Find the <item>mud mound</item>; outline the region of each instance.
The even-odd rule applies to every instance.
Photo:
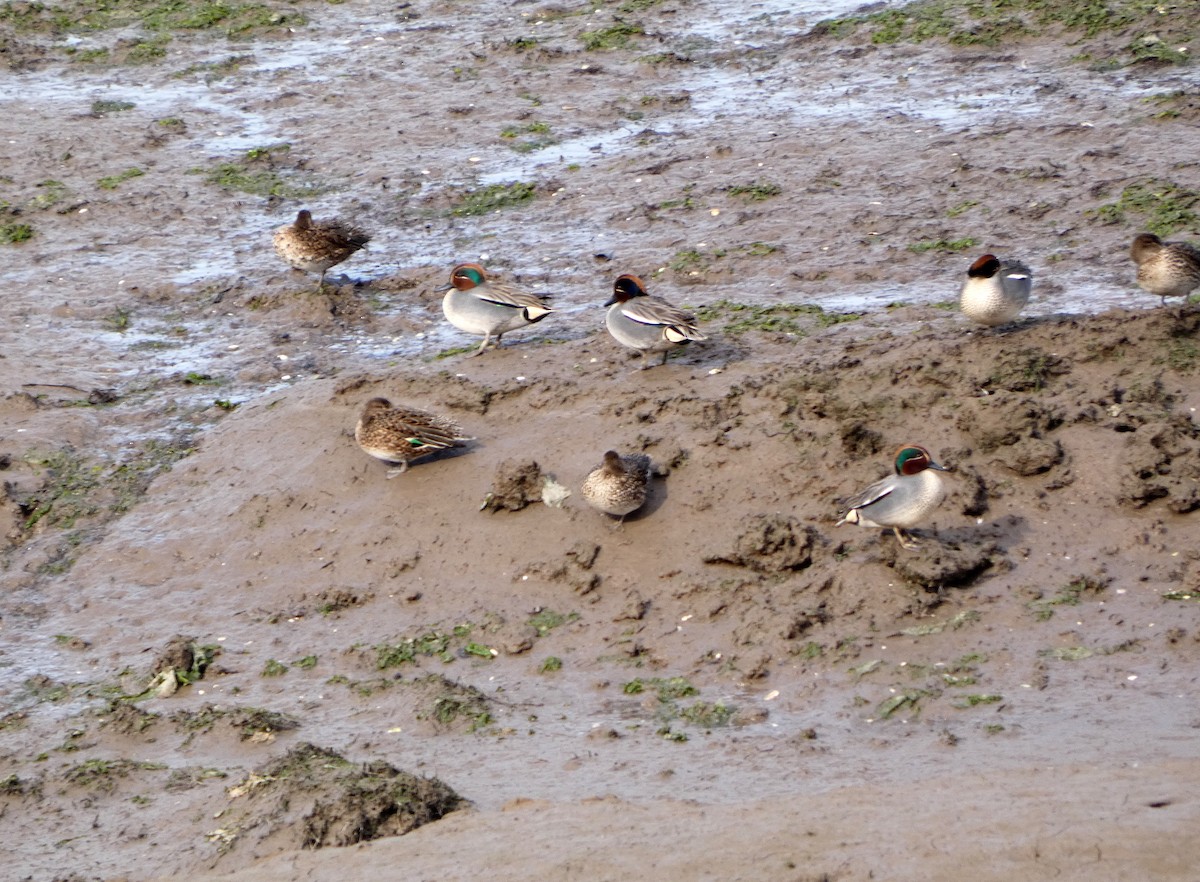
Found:
[[[1128,471],[1121,477],[1119,499],[1121,503],[1139,508],[1159,499],[1166,499],[1166,505],[1171,511],[1182,514],[1200,508],[1200,428],[1189,418],[1179,418],[1168,422],[1146,424],[1130,437],[1123,452]]]
[[[530,458],[520,460],[507,460],[498,465],[491,489],[485,500],[483,508],[489,511],[519,511],[531,504],[541,501],[543,492],[544,476],[538,463]]]
[[[705,563],[747,567],[757,572],[774,573],[804,569],[811,564],[813,549],[818,539],[815,528],[802,524],[790,515],[755,515],[735,540],[730,551],[707,555],[703,558]]]
[[[991,542],[971,543],[954,543],[925,539],[918,550],[905,549],[885,538],[881,558],[909,583],[930,592],[940,592],[944,589],[969,584],[986,571],[999,563],[1002,557],[997,546]]]
[[[399,836],[454,811],[465,804],[455,791],[437,779],[416,777],[380,760],[360,764],[352,763],[333,751],[302,742],[285,755],[254,770],[229,791],[230,806],[222,815],[222,827],[209,837],[221,841],[228,852],[253,839],[280,849],[313,849],[354,844],[386,836]]]

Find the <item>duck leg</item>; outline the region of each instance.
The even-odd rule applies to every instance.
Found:
[[[490,333],[487,333],[479,348],[468,357],[476,357],[483,354],[491,341],[491,337]]]

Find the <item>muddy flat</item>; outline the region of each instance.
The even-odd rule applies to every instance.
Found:
[[[411,879],[1192,879],[1199,864],[1195,684],[1200,671],[1200,372],[1200,310],[1140,291],[1128,245],[1139,231],[1196,242],[1196,68],[1180,50],[1200,29],[1197,12],[1174,5],[1091,33],[1023,11],[996,23],[961,17],[925,41],[912,34],[924,14],[829,24],[854,6],[663,1],[597,5],[295,4],[196,18],[50,18],[37,6],[0,6],[2,213],[6,319],[0,327],[0,473],[4,478],[0,661],[0,818],[12,879],[368,879],[401,867]],[[891,530],[837,523],[844,499],[892,473],[897,450],[917,444],[944,467],[945,498],[903,547]],[[440,308],[453,266],[478,262],[499,282],[548,296],[553,312],[474,358],[481,339],[447,324]],[[622,273],[691,314],[704,336],[649,368],[605,331],[605,304]],[[472,441],[416,460],[402,475],[358,449],[353,429],[375,396],[452,419]],[[1029,264],[1034,294],[1017,322],[985,330],[956,309],[968,266],[987,252]],[[276,256],[271,235],[303,209],[360,226],[372,241],[317,280]],[[622,522],[587,505],[580,486],[609,449],[652,458],[646,503]]]

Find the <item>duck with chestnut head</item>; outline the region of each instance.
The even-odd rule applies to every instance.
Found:
[[[960,306],[962,313],[975,322],[990,327],[1002,325],[1014,320],[1028,302],[1032,286],[1032,274],[1028,267],[1018,261],[1002,260],[991,254],[985,254],[970,265],[960,296]]]
[[[702,341],[708,339],[695,325],[692,316],[663,299],[647,294],[644,283],[636,275],[626,274],[615,279],[613,296],[607,302],[606,325],[610,334],[618,343],[638,351],[642,357],[642,369],[649,367],[648,356],[653,353],[662,353],[661,364],[665,364],[670,352],[693,341]]]
[[[870,527],[891,528],[903,548],[915,548],[918,544],[907,538],[903,532],[925,522],[942,502],[946,494],[944,482],[939,473],[947,470],[934,461],[925,447],[913,445],[898,449],[894,462],[894,474],[877,481],[844,501],[844,512],[836,526],[847,523]]]
[[[472,356],[479,356],[490,346],[499,347],[503,333],[539,322],[554,311],[545,301],[545,295],[535,295],[488,279],[482,266],[468,263],[458,265],[452,270],[451,279],[442,303],[444,315],[449,322],[462,331],[484,337],[480,347]]]

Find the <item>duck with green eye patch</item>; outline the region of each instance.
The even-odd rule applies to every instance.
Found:
[[[664,299],[648,295],[640,278],[631,274],[624,274],[615,279],[613,296],[607,302],[606,325],[610,334],[618,343],[638,351],[642,357],[642,369],[649,367],[648,354],[662,352],[661,364],[665,365],[670,352],[693,341],[702,341],[708,338],[695,326],[693,317]]]
[[[554,310],[544,302],[545,295],[536,295],[520,291],[512,287],[488,280],[483,268],[477,264],[462,264],[454,267],[442,304],[445,317],[455,327],[470,334],[483,336],[483,341],[472,357],[480,355],[491,345],[498,347],[504,333],[539,322]]]
[[[903,548],[917,548],[917,543],[906,538],[903,531],[914,527],[928,519],[945,498],[946,490],[940,473],[948,470],[935,462],[925,448],[916,445],[903,447],[897,452],[894,465],[895,473],[875,483],[844,501],[844,513],[836,526],[847,523],[870,527],[891,528]]]

